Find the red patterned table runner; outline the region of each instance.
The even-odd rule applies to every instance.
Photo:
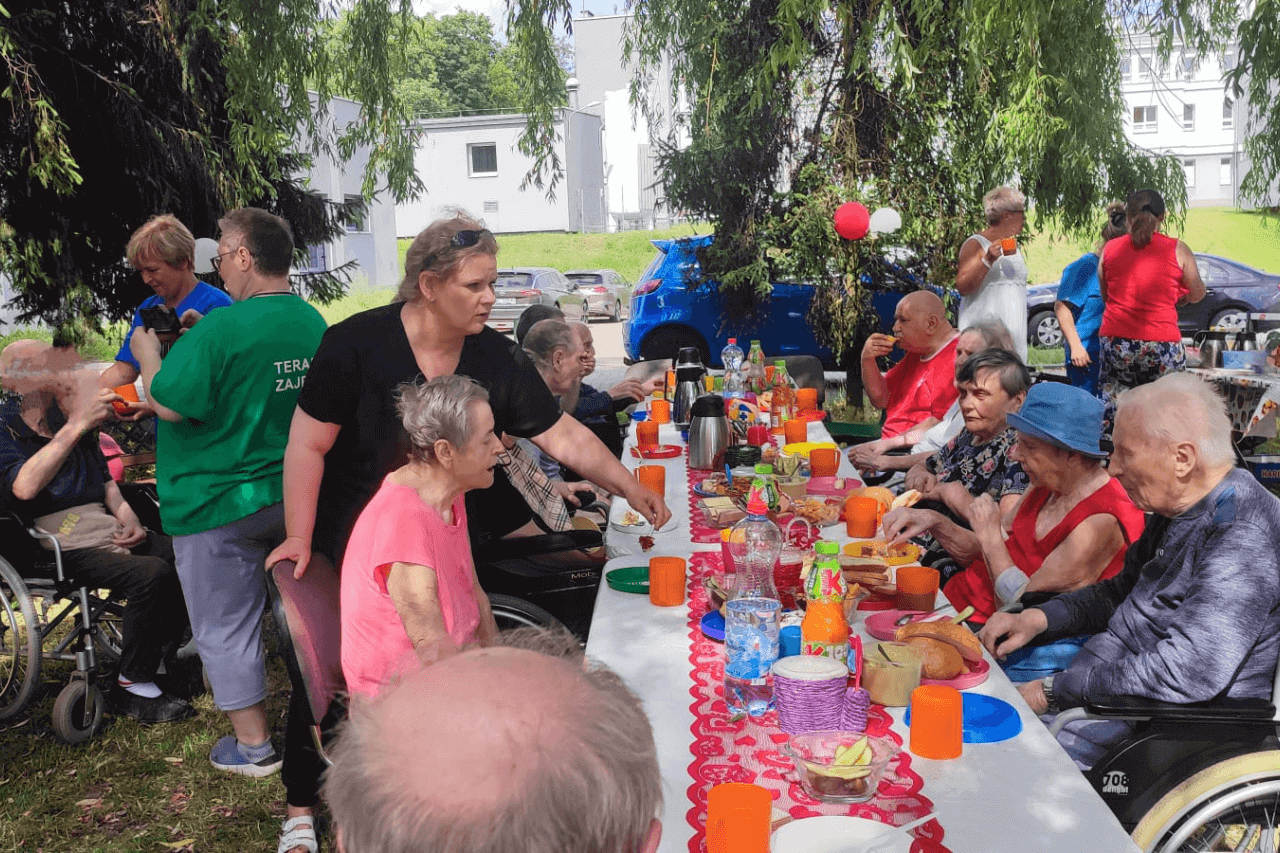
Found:
[[[722,696],[724,646],[703,636],[699,623],[708,606],[703,578],[712,573],[724,577],[719,552],[696,552],[690,559],[688,632],[690,641],[693,753],[694,758],[688,769],[692,781],[687,791],[691,806],[686,817],[695,831],[689,845],[690,853],[706,853],[705,832],[708,789],[721,782],[751,782],[769,789],[774,798],[774,806],[796,819],[831,813],[866,818],[897,826],[930,813],[934,804],[922,794],[923,780],[911,767],[911,756],[905,749],[894,759],[874,798],[865,803],[849,805],[822,803],[808,797],[795,778],[793,765],[782,749],[789,737],[778,728],[776,711],[758,719],[730,722]],[[934,820],[913,831],[912,853],[931,853],[949,850],[942,843],[944,829]],[[887,736],[901,744],[901,737],[890,728],[891,719],[882,707],[872,705],[867,733]]]

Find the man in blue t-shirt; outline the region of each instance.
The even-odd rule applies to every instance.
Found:
[[[130,329],[113,365],[101,374],[100,385],[106,389],[134,383],[139,376],[140,366],[131,349],[132,334],[143,325],[143,309],[162,306],[172,308],[185,328],[214,309],[232,304],[231,298],[224,292],[196,278],[194,270],[195,239],[189,230],[172,215],[164,214],[152,218],[133,234],[127,247],[127,261],[141,273],[144,280],[157,294],[144,300],[135,312]],[[149,402],[128,403],[129,411],[122,419],[134,420],[155,415]]]

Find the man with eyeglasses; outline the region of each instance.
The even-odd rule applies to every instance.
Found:
[[[134,383],[139,376],[140,365],[132,350],[133,333],[144,326],[144,310],[160,307],[171,308],[186,327],[215,309],[231,305],[233,301],[226,293],[197,278],[194,271],[195,239],[189,229],[172,215],[162,214],[152,218],[133,234],[126,249],[127,260],[141,275],[145,282],[156,294],[144,300],[135,312],[130,329],[116,357],[115,363],[101,374],[99,381],[102,388],[113,388]],[[148,401],[119,404],[128,408],[122,419],[135,420],[153,415],[154,410]]]
[[[265,555],[285,538],[282,477],[283,457],[296,400],[327,324],[317,311],[291,291],[288,275],[294,247],[287,221],[257,208],[240,208],[221,219],[217,261],[223,281],[236,303],[201,319],[178,340],[161,363],[159,339],[151,328],[134,335],[146,392],[159,415],[157,472],[161,515],[166,532],[173,536],[177,567],[192,624],[192,632],[218,707],[227,713],[235,733],[217,741],[209,758],[217,768],[249,776],[269,776],[282,762],[271,741],[264,705],[267,691],[259,625],[267,597],[262,568]]]

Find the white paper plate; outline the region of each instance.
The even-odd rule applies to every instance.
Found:
[[[893,828],[880,822],[847,816],[819,816],[794,821],[783,826],[773,833],[770,846],[771,853],[858,853],[868,841]],[[896,852],[909,853],[912,837],[909,833],[901,835],[900,842],[887,848]]]

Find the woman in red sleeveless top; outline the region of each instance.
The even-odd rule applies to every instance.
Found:
[[[973,621],[984,622],[994,611],[1029,594],[1058,593],[1076,589],[1117,574],[1123,566],[1125,552],[1144,527],[1143,513],[1132,504],[1122,487],[1099,464],[1104,455],[1099,448],[1103,405],[1097,398],[1078,388],[1058,383],[1042,383],[1032,387],[1020,412],[1006,417],[1019,436],[1013,452],[1032,485],[1003,524],[996,504],[988,498],[979,497],[970,513],[972,538],[970,554],[951,553],[962,562],[966,555],[972,560],[966,569],[949,580],[942,591],[957,608],[975,607]]]
[[[1166,217],[1165,203],[1157,191],[1147,188],[1131,195],[1126,205],[1128,233],[1105,244],[1099,264],[1099,283],[1105,306],[1101,327],[1099,390],[1107,408],[1103,432],[1109,436],[1115,397],[1125,390],[1153,381],[1166,373],[1185,369],[1185,358],[1176,310],[1180,304],[1200,302],[1206,293],[1192,252],[1184,242],[1157,232]]]

